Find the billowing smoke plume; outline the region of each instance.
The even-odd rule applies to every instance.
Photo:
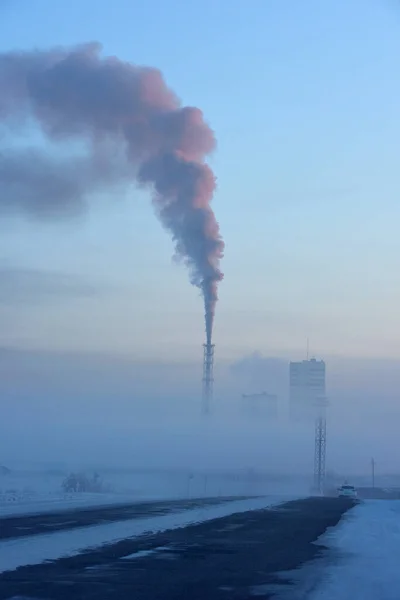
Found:
[[[205,303],[207,343],[211,342],[213,320],[217,296],[217,284],[223,278],[219,266],[224,246],[215,217],[210,205],[215,187],[215,176],[204,159],[215,147],[214,134],[205,122],[199,108],[181,107],[178,99],[166,85],[160,72],[151,68],[138,67],[114,58],[101,58],[101,47],[95,43],[67,50],[40,51],[0,54],[0,210],[19,211],[38,217],[82,208],[91,193],[134,181],[152,189],[154,206],[162,223],[172,234],[177,254],[189,268],[192,283],[202,289]],[[38,126],[48,143],[64,151],[59,155],[49,151],[45,146],[40,150],[9,144],[10,136],[20,133],[25,126],[33,133]]]

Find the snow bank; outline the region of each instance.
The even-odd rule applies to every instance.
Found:
[[[235,476],[231,474],[211,473],[179,472],[165,470],[157,472],[143,472],[133,471],[125,473],[110,472],[99,473],[107,489],[96,493],[64,493],[61,485],[67,473],[59,474],[40,472],[13,472],[6,476],[0,477],[0,516],[47,513],[53,511],[61,511],[78,508],[114,505],[141,501],[183,499],[205,497],[238,496],[307,495],[308,488],[301,480],[276,482],[253,479],[246,473],[238,472]]]
[[[37,564],[47,561],[77,554],[86,549],[116,542],[126,538],[139,536],[151,532],[157,532],[187,526],[192,524],[206,521],[236,513],[260,509],[279,504],[294,498],[284,497],[266,497],[243,500],[239,500],[215,506],[204,506],[204,508],[188,510],[184,512],[164,515],[142,519],[138,519],[93,526],[61,532],[55,532],[51,534],[33,536],[0,542],[0,572],[13,570],[21,566]]]
[[[339,525],[320,538],[319,542],[334,550],[335,562],[327,567],[323,584],[310,596],[310,600],[353,600],[357,598],[364,600],[398,600],[400,596],[400,571],[399,567],[400,545],[400,501],[370,500],[358,505],[347,514]]]
[[[69,494],[50,494],[46,496],[26,496],[22,495],[14,496],[8,496],[2,500],[0,495],[0,518],[12,516],[40,514],[52,512],[58,512],[82,508],[114,506],[121,504],[125,504],[138,502],[138,498],[127,494],[79,493],[73,493]]]

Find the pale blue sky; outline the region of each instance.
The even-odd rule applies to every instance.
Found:
[[[217,135],[218,147],[211,161],[219,180],[214,205],[226,243],[225,271],[215,323],[215,340],[220,358],[230,358],[258,349],[268,354],[297,356],[303,349],[308,335],[315,353],[400,357],[399,319],[400,285],[398,276],[400,251],[399,223],[400,91],[400,7],[388,0],[205,0],[200,4],[179,0],[131,1],[55,0],[0,0],[0,51],[97,41],[104,45],[104,52],[132,62],[158,67],[184,103],[200,107]],[[36,298],[11,306],[5,301],[0,307],[3,343],[33,348],[98,350],[157,358],[192,359],[200,355],[204,329],[202,302],[183,268],[171,263],[172,243],[156,219],[146,196],[133,193],[131,198],[100,200],[83,220],[54,225],[5,220],[1,225],[1,251],[6,265],[71,273],[100,288],[93,296]]]

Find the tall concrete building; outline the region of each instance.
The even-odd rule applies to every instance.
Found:
[[[291,420],[298,421],[310,421],[315,419],[318,413],[318,404],[325,399],[326,391],[326,384],[325,380],[326,370],[324,361],[314,359],[290,363],[289,382],[290,386],[289,391],[289,407]]]

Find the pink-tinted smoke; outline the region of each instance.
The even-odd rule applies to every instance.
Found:
[[[12,130],[34,120],[50,142],[66,145],[75,140],[85,143],[86,153],[72,163],[56,161],[43,153],[10,152],[0,144],[0,204],[39,216],[61,205],[68,208],[82,205],[90,193],[122,181],[134,180],[152,189],[154,206],[163,225],[171,233],[177,254],[187,265],[192,283],[201,289],[204,297],[207,343],[211,342],[213,322],[217,297],[217,287],[223,276],[219,267],[224,245],[211,204],[216,183],[214,174],[204,160],[216,145],[213,132],[205,122],[200,109],[181,106],[177,97],[166,85],[160,72],[156,69],[139,67],[113,57],[103,58],[99,44],[89,44],[71,49],[0,54],[0,122]]]

